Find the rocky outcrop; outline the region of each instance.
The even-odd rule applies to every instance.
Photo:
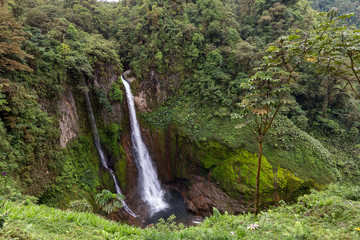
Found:
[[[134,96],[134,101],[136,106],[139,111],[144,113],[149,112],[151,111],[148,106],[148,97],[144,89],[142,87],[139,92],[138,89],[139,91],[138,85],[139,87],[139,83],[137,79],[132,75],[132,71],[130,70],[123,72],[123,77],[125,78],[127,82],[129,82],[132,87],[132,92]]]
[[[125,79],[131,84],[132,82],[136,81],[136,78],[132,76],[132,71],[130,70],[126,70],[128,71],[123,72],[123,74],[122,74]]]
[[[160,106],[164,102],[165,102],[168,97],[167,89],[169,84],[170,79],[165,79],[153,70],[150,71],[148,76],[144,78],[141,82],[136,78],[131,70],[123,72],[123,76],[131,85],[132,92],[134,96],[134,101],[136,106],[139,111],[145,113],[150,112]],[[172,80],[176,82],[173,78],[176,78],[172,76]]]
[[[190,180],[190,189],[183,193],[183,198],[188,210],[193,213],[204,217],[209,216],[212,212],[213,207],[217,208],[220,212],[224,213],[226,211],[231,214],[237,214],[246,212],[246,207],[244,202],[240,200],[231,199],[228,195],[221,190],[216,184],[207,180],[203,177],[199,176],[192,176]]]
[[[149,112],[151,111],[148,106],[146,98],[147,97],[144,91],[142,91],[136,96],[134,96],[134,101],[138,109],[139,110],[144,113]]]
[[[60,113],[59,126],[61,132],[60,141],[60,147],[65,148],[67,143],[72,139],[76,138],[78,136],[79,130],[79,119],[74,99],[72,92],[68,87],[63,94],[62,98],[59,104]]]

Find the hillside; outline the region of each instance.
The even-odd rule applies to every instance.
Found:
[[[91,213],[78,213],[70,211],[65,211],[32,204],[22,204],[18,202],[6,202],[5,209],[12,209],[0,235],[4,239],[116,239],[248,239],[317,239],[321,238],[336,239],[360,239],[359,218],[359,209],[360,205],[359,198],[359,188],[349,188],[337,186],[331,186],[328,190],[321,192],[314,192],[300,198],[298,203],[290,205],[283,203],[279,207],[263,212],[257,217],[250,214],[235,216],[226,214],[221,215],[216,209],[212,216],[197,226],[185,228],[181,226],[174,225],[171,221],[160,223],[153,227],[142,229],[106,220]]]
[[[356,185],[360,180],[360,69],[360,45],[358,11],[352,16],[340,16],[359,7],[357,1],[325,1],[291,0],[254,1],[242,0],[155,0],[128,0],[117,2],[107,2],[91,0],[5,0],[0,3],[0,170],[6,176],[0,179],[0,196],[7,198],[12,191],[38,198],[37,205],[16,207],[18,212],[8,221],[0,234],[7,237],[16,234],[31,238],[59,237],[91,238],[93,233],[101,238],[121,238],[114,232],[122,231],[147,239],[158,234],[168,234],[172,237],[200,235],[205,239],[211,233],[223,235],[216,227],[222,225],[236,237],[258,238],[272,227],[261,227],[261,233],[232,229],[232,222],[243,222],[245,226],[268,219],[267,215],[279,218],[276,233],[295,238],[302,234],[312,239],[322,235],[307,218],[295,221],[299,216],[292,212],[299,208],[300,214],[309,214],[309,204],[303,209],[301,203],[283,206],[260,215],[258,220],[254,215],[234,215],[252,212],[254,208],[254,196],[259,191],[259,207],[264,210],[283,202],[295,202],[297,198],[336,183],[346,186]],[[154,167],[160,191],[171,199],[179,199],[184,210],[192,218],[205,218],[213,214],[213,206],[223,215],[210,217],[198,228],[188,228],[166,233],[164,226],[159,232],[106,222],[93,215],[74,215],[54,208],[66,209],[76,200],[88,202],[96,213],[111,219],[141,226],[147,225],[152,214],[143,196],[145,192],[134,139],[134,125],[128,105],[130,101],[124,87],[121,76],[129,82],[140,126],[138,138],[142,140]],[[326,198],[315,211],[322,229],[338,225],[345,228],[333,233],[335,237],[357,237],[356,222],[346,223],[356,216],[355,206],[341,205],[340,200],[332,196],[338,187],[305,197],[308,202],[313,198]],[[102,209],[96,196],[105,189],[124,195],[122,201],[141,218],[133,218],[119,209],[111,214]],[[50,229],[40,227],[48,211],[55,219],[58,214],[64,222],[57,226],[53,236]],[[347,209],[349,213],[336,223],[330,219],[341,209]],[[33,219],[31,211],[42,211],[39,219]],[[80,227],[76,231],[67,229],[71,224]],[[22,221],[21,211],[29,215]],[[341,187],[339,191],[356,191]],[[99,221],[100,229],[91,224]],[[288,230],[281,230],[283,222]]]

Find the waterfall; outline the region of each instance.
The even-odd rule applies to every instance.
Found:
[[[95,144],[100,158],[103,166],[109,171],[113,179],[113,180],[115,187],[116,193],[121,194],[122,194],[118,181],[115,175],[115,173],[108,165],[105,154],[104,154],[100,141],[99,135],[96,124],[90,100],[88,92],[86,90],[85,94],[86,102],[90,118],[91,125]],[[129,208],[124,200],[122,200],[123,207],[127,213],[134,217],[138,216]],[[86,86],[85,79],[84,81],[84,86]]]
[[[145,202],[149,205],[151,209],[151,213],[155,213],[167,208],[168,206],[164,199],[164,192],[161,187],[156,171],[151,158],[147,149],[142,139],[138,122],[136,117],[136,113],[135,109],[134,100],[129,83],[121,77],[123,83],[125,87],[130,118],[131,128],[131,136],[133,152],[135,161],[138,169],[139,175],[140,194],[144,202]]]

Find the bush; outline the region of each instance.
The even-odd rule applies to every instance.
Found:
[[[93,209],[91,205],[86,199],[81,199],[83,200],[79,200],[71,201],[69,204],[68,209],[77,212],[93,212]]]
[[[352,141],[354,141],[358,140],[359,136],[359,132],[358,128],[353,126],[353,128],[352,126],[349,132],[349,136]]]
[[[123,99],[123,95],[121,90],[119,84],[115,83],[113,83],[111,87],[109,92],[109,96],[112,101],[119,101],[121,103]]]
[[[106,91],[101,88],[94,87],[94,90],[99,102],[107,111],[112,112],[113,110],[113,108],[110,103],[107,97]]]
[[[115,212],[119,210],[123,207],[122,202],[124,200],[124,196],[121,194],[115,194],[111,192],[108,190],[103,190],[103,191],[95,196],[96,203],[100,206],[100,208],[108,214],[111,213]]]

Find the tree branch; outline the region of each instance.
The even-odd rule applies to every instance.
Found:
[[[346,80],[350,86],[352,90],[356,95],[359,100],[360,98],[360,94],[358,93],[357,92],[354,88],[354,87],[350,80],[346,77],[345,78]]]
[[[358,82],[360,83],[360,79],[355,69],[356,67],[357,69],[357,66],[353,59],[353,53],[349,51],[348,50],[348,55],[350,59],[351,63],[351,69],[355,76]]]
[[[283,104],[283,102],[280,102],[276,110],[269,123],[265,129],[263,133],[263,135],[265,135],[271,126],[273,122],[273,121],[278,113],[280,109]]]

